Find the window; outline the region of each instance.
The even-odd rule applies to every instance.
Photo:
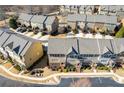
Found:
[[[66,55],[64,54],[50,54],[51,57],[64,57]]]

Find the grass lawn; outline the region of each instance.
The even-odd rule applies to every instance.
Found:
[[[87,69],[82,71],[85,73],[90,73],[94,71]]]
[[[107,70],[97,70],[97,72],[110,72]]]

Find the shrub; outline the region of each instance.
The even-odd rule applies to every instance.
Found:
[[[81,67],[82,70],[86,70],[86,67]]]
[[[67,71],[76,71],[76,70],[75,66],[68,66],[66,67]]]
[[[92,68],[90,67],[85,68],[88,70],[89,70]]]
[[[21,71],[21,67],[18,65],[15,66],[15,68],[20,71]]]
[[[65,67],[64,72],[68,72],[68,71]]]
[[[120,68],[123,70],[124,70],[124,68]]]
[[[13,62],[11,58],[7,58],[9,59],[7,61],[13,64]]]
[[[124,27],[120,27],[122,28],[116,33],[116,38],[123,38],[124,36]]]
[[[0,59],[4,60],[4,57],[2,53],[0,53]]]
[[[57,70],[60,72],[62,72],[62,70],[60,69]]]
[[[85,69],[81,68],[81,72],[85,71],[83,70]]]
[[[12,18],[9,20],[9,26],[14,29],[18,28],[17,27],[17,24],[16,19]]]
[[[105,66],[98,66],[97,69],[100,70],[110,70],[110,68]]]
[[[75,66],[74,68],[73,66],[69,68],[71,70],[69,71],[74,71]]]
[[[47,32],[42,32],[41,35],[43,36],[47,35]]]

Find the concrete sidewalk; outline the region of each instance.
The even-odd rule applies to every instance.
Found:
[[[38,84],[48,84],[48,82],[43,83],[43,81],[46,81],[47,79],[47,81],[51,79],[55,79],[56,82],[54,83],[50,83],[51,85],[58,84],[58,79],[54,78],[56,77],[67,78],[74,77],[72,78],[77,77],[81,77],[79,78],[84,77],[116,77],[114,80],[119,83],[124,83],[123,80],[124,82],[124,77],[122,77],[114,73],[109,72],[107,73],[58,73],[50,75],[46,77],[32,77],[21,75],[15,74],[7,70],[5,67],[1,66],[0,67],[0,71],[4,72],[5,74],[2,73],[0,73],[2,75],[6,77],[7,76],[4,74],[10,75],[9,76],[11,76],[9,78],[12,77],[13,77],[13,79],[20,81],[31,83]],[[8,75],[7,77],[8,78]]]

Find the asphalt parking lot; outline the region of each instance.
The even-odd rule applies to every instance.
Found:
[[[124,87],[124,84],[119,84],[110,78],[81,78],[83,79],[75,78],[65,78],[61,79],[61,81],[59,85],[44,85],[32,84],[16,81],[15,81],[5,78],[1,76],[0,77],[0,87]],[[81,82],[80,84],[78,83]],[[71,85],[73,84],[74,86]]]

